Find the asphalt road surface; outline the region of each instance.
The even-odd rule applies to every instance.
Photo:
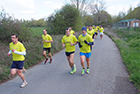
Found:
[[[115,44],[108,36],[104,35],[104,36],[103,40],[100,40],[99,35],[95,40],[95,44],[93,48],[92,55],[90,61],[91,61],[90,70],[90,74],[85,74],[83,77],[81,74],[82,66],[81,68],[79,54],[79,49],[76,45],[76,49],[74,61],[76,65],[77,69],[76,73],[73,74],[73,75],[69,73],[70,69],[68,62],[65,55],[65,51],[63,50],[53,56],[53,62],[54,63],[50,64],[49,63],[45,65],[42,63],[31,68],[25,73],[26,81],[27,79],[28,84],[26,87],[22,88],[19,87],[22,82],[19,76],[1,85],[0,86],[0,94],[138,94],[137,90],[134,86],[128,79],[128,74],[125,67],[123,63],[118,49]]]

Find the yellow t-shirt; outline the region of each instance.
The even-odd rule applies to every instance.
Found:
[[[99,27],[100,32],[102,32],[103,34],[104,28],[102,26],[100,29]]]
[[[73,35],[68,36],[67,35],[63,36],[63,37],[61,41],[64,45],[65,43],[66,48],[65,49],[66,52],[71,52],[75,51],[75,46],[71,46],[71,41],[73,43],[77,42],[77,38]]]
[[[75,33],[72,29],[70,32],[70,34],[74,34]]]
[[[97,34],[100,27],[98,25],[95,29],[95,31]]]
[[[93,29],[91,30],[87,30],[87,32],[92,38],[95,31]]]
[[[26,50],[24,46],[21,42],[17,41],[19,42],[17,44],[13,44],[13,43],[12,41],[9,45],[10,50],[12,51],[12,49],[14,49],[19,52],[27,51]],[[19,55],[12,52],[13,61],[21,61],[25,60],[25,57],[23,55]]]
[[[87,32],[89,30],[88,26],[87,28]]]
[[[83,34],[79,35],[78,40],[78,42],[80,42],[82,46],[80,49],[80,52],[87,53],[91,52],[91,50],[90,45],[84,43],[84,39],[85,40],[88,42],[93,42],[92,38],[88,33],[85,37],[82,35]]]
[[[95,26],[91,27],[94,29],[95,29]]]
[[[42,47],[46,48],[50,48],[51,47],[51,43],[49,42],[45,42],[45,39],[47,41],[51,41],[52,39],[52,38],[49,34],[45,35],[43,33],[42,37],[43,41],[43,45],[45,46]]]

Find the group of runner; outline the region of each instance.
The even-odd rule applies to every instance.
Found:
[[[70,26],[70,28],[66,28],[66,35],[64,35],[61,41],[62,42],[62,46],[67,48],[65,48],[65,53],[67,57],[67,59],[69,63],[69,65],[71,69],[70,73],[72,74],[76,72],[76,65],[75,65],[73,60],[74,58],[75,49],[75,45],[78,43],[80,50],[80,58],[82,69],[82,75],[84,75],[86,71],[87,75],[88,74],[90,73],[89,69],[90,63],[91,51],[94,43],[94,39],[98,34],[99,31],[100,33],[101,40],[103,37],[103,30],[104,30],[102,26],[100,25],[101,26],[96,26],[95,28],[94,24],[92,27],[91,25],[87,27],[82,27],[82,33],[83,34],[79,35],[78,39],[74,36],[73,31],[73,29],[72,31]],[[87,64],[87,68],[85,71],[85,66],[84,61],[85,63],[85,57],[86,59]]]
[[[62,46],[65,47],[65,53],[67,57],[68,62],[71,69],[70,73],[73,74],[75,71],[76,73],[76,65],[75,65],[73,60],[74,58],[75,49],[75,45],[78,43],[80,50],[80,58],[82,69],[82,75],[84,75],[86,71],[87,75],[88,74],[90,73],[89,69],[90,63],[91,52],[94,42],[94,38],[98,35],[98,31],[100,31],[101,40],[103,37],[103,27],[101,26],[96,26],[96,28],[93,26],[90,26],[86,27],[82,27],[82,33],[83,34],[79,35],[78,40],[75,36],[75,33],[70,26],[69,28],[66,28],[65,32],[66,32],[61,41],[62,42]],[[27,80],[26,82],[23,72],[22,74],[23,69],[25,73],[26,70],[24,68],[24,63],[25,57],[24,57],[26,54],[26,50],[24,46],[21,42],[18,41],[18,35],[14,34],[12,34],[11,37],[12,42],[9,45],[10,50],[7,54],[9,57],[12,53],[13,58],[13,62],[11,66],[11,70],[10,73],[11,75],[15,75],[17,72],[19,76],[20,76],[23,81],[23,82],[20,87],[25,87],[27,84]],[[46,64],[48,61],[49,60],[46,54],[47,50],[50,59],[49,63],[52,63],[52,57],[50,49],[51,51],[51,43],[53,42],[52,37],[48,34],[46,29],[43,30],[42,40],[43,38],[42,44],[43,42],[43,54],[45,58],[45,60],[44,64]],[[85,63],[85,57],[86,59],[87,64],[87,68],[85,71],[85,66],[84,61]]]

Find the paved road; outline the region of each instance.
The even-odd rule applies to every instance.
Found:
[[[0,94],[137,94],[137,90],[132,83],[129,82],[128,78],[128,74],[125,67],[123,63],[118,49],[112,40],[105,35],[104,36],[103,40],[100,40],[99,37],[95,40],[95,44],[93,48],[91,60],[90,71],[92,73],[81,76],[81,68],[79,56],[79,49],[77,45],[76,47],[76,51],[74,61],[76,63],[77,67],[77,71],[74,75],[69,74],[70,68],[69,68],[67,60],[63,50],[53,56],[53,63],[51,64],[47,64],[45,65],[42,63],[28,70],[25,74],[26,79],[28,83],[27,87],[21,88],[19,86],[22,82],[21,80],[18,76],[14,79],[7,82],[1,85],[0,86]]]

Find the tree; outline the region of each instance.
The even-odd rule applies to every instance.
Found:
[[[94,3],[92,3],[91,7],[90,5],[90,10],[93,15],[95,14],[99,14],[100,12],[105,10],[106,9],[105,4],[106,3],[102,1],[98,1]]]
[[[87,15],[83,17],[85,21],[84,20],[85,26],[92,25],[94,24],[92,15]]]
[[[45,23],[44,18],[40,19],[36,21],[36,26],[39,27],[45,27]]]
[[[86,11],[90,9],[90,5],[91,6],[94,1],[95,3],[95,0],[70,0],[73,6],[74,5],[79,11],[83,12],[81,11]],[[98,0],[96,0],[96,1],[97,1]]]
[[[110,14],[109,14],[105,11],[101,11],[101,12],[94,14],[93,18],[94,20],[95,25],[104,25],[104,26],[111,23],[111,19],[112,19]]]
[[[71,26],[73,29],[77,31],[78,29],[82,27],[82,22],[81,17],[79,11],[74,7],[76,6],[70,5],[66,5],[63,7],[58,11],[55,12],[57,13],[53,13],[49,18],[48,16],[47,23],[47,24],[50,30],[51,30],[55,33],[53,34],[64,34],[66,28]]]

